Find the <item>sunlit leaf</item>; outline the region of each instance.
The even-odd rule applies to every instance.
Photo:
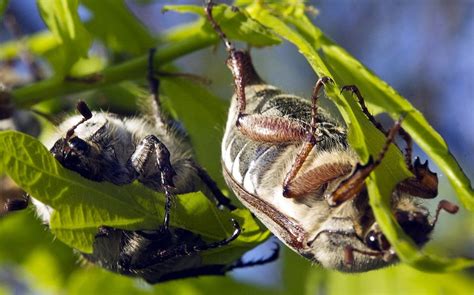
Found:
[[[28,258],[23,265],[28,271],[29,276],[36,289],[46,293],[58,293],[61,291],[63,282],[62,283],[63,275],[58,264],[58,261],[51,250],[45,247],[36,250],[29,255]]]
[[[145,53],[150,48],[154,46],[154,41],[151,35],[147,30],[131,12],[127,7],[123,1],[107,0],[95,1],[97,0],[80,0],[92,13],[93,17],[87,22],[86,26],[91,33],[103,40],[108,48],[117,52],[125,52],[136,55]]]
[[[37,219],[31,211],[29,212],[19,212],[10,214],[0,219],[0,236],[3,237],[0,247],[0,261],[5,262],[12,262],[21,263],[27,259],[29,255],[34,252],[39,248],[47,248],[55,253],[56,257],[62,264],[61,271],[64,275],[71,271],[71,266],[74,266],[76,259],[72,253],[71,249],[60,242],[54,240],[54,238]]]
[[[137,98],[148,94],[144,94],[144,90],[137,83],[129,81],[124,82],[101,88],[91,92],[87,97],[86,100],[91,109],[107,109],[112,112],[123,114],[135,115],[137,112],[137,107],[141,102],[137,102]]]
[[[0,45],[0,60],[12,59],[13,58],[18,57],[22,49],[25,45],[31,53],[40,55],[51,50],[59,45],[58,39],[49,31],[42,31],[35,34],[26,36],[21,40],[17,40],[2,42]]]
[[[448,178],[458,197],[467,209],[474,212],[474,193],[470,181],[456,160],[451,153],[445,141],[433,128],[427,121],[423,115],[417,110],[405,99],[392,88],[350,55],[345,50],[338,46],[328,39],[324,37],[321,48],[327,60],[345,83],[356,84],[365,96],[369,108],[376,114],[383,111],[389,113],[394,119],[402,113],[409,114],[404,121],[403,127],[412,136],[414,140],[435,162]]]
[[[405,100],[383,82],[372,74],[370,79],[365,80],[360,78],[356,81],[342,79],[352,70],[352,76],[357,76],[358,72],[370,73],[351,57],[349,65],[357,65],[350,68],[341,66],[344,62],[337,63],[333,61],[340,59],[347,61],[349,55],[333,55],[329,62],[318,50],[321,44],[316,41],[324,39],[322,33],[303,15],[287,15],[283,18],[275,16],[263,9],[257,7],[251,10],[251,15],[281,36],[294,44],[306,58],[319,77],[328,76],[334,80],[337,87],[326,87],[326,92],[336,105],[341,113],[349,129],[349,141],[364,162],[369,154],[377,156],[385,139],[383,135],[372,125],[362,113],[360,108],[352,98],[342,96],[338,90],[343,85],[360,83],[362,89],[375,88],[379,91],[383,88],[384,97],[391,97],[390,101],[395,103],[384,105],[384,110],[395,119],[405,116],[402,126],[410,132],[412,128],[419,128],[418,134],[428,133],[435,134],[435,132],[427,123],[419,124],[423,117]],[[391,192],[397,183],[410,176],[399,150],[392,145],[382,164],[371,175],[367,182],[370,199],[370,203],[377,221],[401,259],[414,267],[428,271],[446,271],[460,269],[474,265],[473,261],[465,259],[447,259],[424,254],[418,250],[413,242],[403,231],[391,214],[390,201]],[[455,174],[463,176],[464,185],[462,187],[465,196],[460,195],[461,200],[472,197],[472,193],[465,189],[470,187],[466,178],[458,166],[454,167],[448,165],[446,169]],[[433,144],[432,149],[438,148],[437,142],[427,142]],[[292,29],[288,24],[295,26],[297,30]],[[450,158],[445,152],[444,157]],[[332,43],[332,49],[337,46]],[[439,157],[433,154],[435,160]],[[379,96],[371,99],[379,99]],[[428,154],[432,150],[426,150]]]
[[[92,41],[91,36],[85,28],[80,19],[78,13],[78,0],[37,0],[38,7],[43,20],[56,39],[60,46],[53,49],[54,54],[50,54],[50,60],[55,70],[55,74],[60,77],[65,76],[74,63],[81,57],[86,57],[87,53]]]
[[[33,289],[49,290],[62,288],[64,283],[72,272],[80,266],[77,263],[77,257],[70,248],[54,238],[54,237],[38,220],[32,210],[28,210],[9,214],[0,218],[0,235],[2,238],[0,242],[0,270],[19,270],[14,272],[19,274],[17,279],[24,283],[34,284]]]
[[[106,66],[106,62],[105,59],[99,56],[95,55],[96,56],[91,56],[87,58],[81,58],[74,64],[70,70],[70,73],[69,73],[71,77],[77,77],[86,76],[94,73],[99,72]]]
[[[284,288],[286,294],[318,294],[316,293],[310,293],[306,291],[309,289],[313,289],[311,285],[318,288],[322,287],[316,283],[313,277],[313,272],[318,272],[323,274],[325,271],[319,267],[311,265],[307,260],[291,250],[286,247],[283,252],[283,264],[282,273]],[[297,269],[299,271],[293,271]]]
[[[75,295],[84,294],[137,294],[141,295],[150,294],[181,294],[192,295],[221,294],[224,290],[227,295],[253,294],[257,295],[270,293],[275,294],[272,289],[248,285],[240,282],[237,282],[228,277],[209,277],[211,276],[172,281],[158,284],[153,286],[147,285],[145,283],[98,269],[81,270],[73,275],[67,286],[67,294]]]
[[[341,86],[349,84],[360,84],[345,80],[348,72],[355,76],[360,72],[371,73],[351,57],[334,44],[329,41],[307,18],[304,14],[306,8],[300,3],[275,3],[262,6],[260,2],[256,2],[247,10],[252,17],[285,39],[295,44],[308,61],[318,75],[331,77],[335,83],[326,87],[326,92],[337,106],[349,129],[349,141],[360,157],[362,162],[367,161],[369,156],[377,157],[385,141],[385,136],[371,124],[361,110],[356,101],[347,94],[343,95],[338,92]],[[454,260],[447,260],[425,255],[418,251],[411,240],[407,237],[390,212],[390,196],[395,185],[404,179],[411,176],[411,172],[407,168],[400,150],[392,144],[382,163],[374,172],[367,181],[372,205],[376,218],[402,260],[416,267],[438,271],[464,268],[473,263],[464,259]],[[461,198],[467,206],[471,208],[472,190],[468,180],[450,154],[441,138],[424,120],[421,114],[382,81],[372,74],[363,82],[361,77],[357,82],[362,85],[361,89],[374,88],[392,98],[385,101],[383,110],[387,112],[395,119],[404,118],[403,127],[409,131],[417,127],[418,134],[431,134],[433,146],[430,150],[444,148],[444,152],[446,168],[451,174],[451,180],[460,185],[457,189]],[[229,13],[221,16],[225,19],[219,19],[218,12],[214,12],[215,17],[226,33],[232,38],[243,39],[232,34],[240,29],[234,25],[230,28],[226,27],[226,22],[237,13],[231,8]],[[203,15],[203,8],[196,6],[179,6],[171,9]],[[333,61],[317,49],[325,49],[329,53],[337,51],[340,55],[332,54]],[[249,22],[247,13],[241,13],[244,18],[241,22]],[[434,155],[435,160],[440,160],[438,155]],[[425,147],[430,145],[425,143]]]
[[[171,107],[176,113],[178,121],[183,123],[190,135],[192,144],[198,160],[215,178],[219,176],[221,185],[224,184],[221,176],[220,151],[220,141],[224,128],[227,112],[227,104],[222,100],[201,86],[184,79],[163,79],[162,88],[168,99],[164,101],[172,106]]]
[[[377,271],[374,271],[362,274],[352,274],[350,275],[332,272],[327,275],[327,288],[325,294],[384,294],[388,295],[405,294],[471,294],[474,289],[474,283],[472,279],[462,274],[429,274],[401,265]]]
[[[60,166],[50,174],[42,172],[52,170],[50,154],[45,150],[41,152],[37,141],[2,132],[0,136],[0,170],[5,169],[16,175],[18,180],[40,199],[59,208],[54,218],[53,231],[59,239],[54,238],[31,213],[18,212],[0,218],[0,281],[13,272],[10,263],[24,264],[13,269],[23,269],[6,286],[0,285],[0,294],[18,292],[16,280],[32,281],[39,279],[43,285],[54,286],[53,291],[30,285],[32,293],[100,294],[309,294],[473,294],[472,280],[461,273],[437,275],[422,273],[404,266],[394,267],[358,275],[336,273],[311,264],[294,253],[284,254],[283,274],[275,273],[281,281],[277,289],[254,287],[225,278],[206,277],[182,280],[151,286],[138,280],[114,274],[89,265],[73,273],[80,265],[70,248],[63,245],[60,240],[75,248],[91,250],[93,237],[99,225],[138,228],[160,226],[162,219],[163,196],[135,184],[117,189],[87,181]],[[354,99],[349,96],[340,97],[337,87],[347,84],[356,84],[361,90],[372,114],[387,112],[395,119],[408,112],[404,126],[419,144],[436,162],[450,180],[465,206],[473,210],[472,189],[468,180],[449,152],[442,138],[428,124],[421,114],[397,93],[326,36],[305,17],[309,5],[297,0],[265,1],[236,0],[240,13],[219,5],[214,10],[216,18],[230,38],[258,46],[278,44],[281,36],[293,42],[306,57],[317,73],[332,76],[338,85],[327,88],[328,93],[338,106],[351,129],[351,142],[363,160],[378,153],[385,138],[368,123]],[[32,84],[14,91],[16,106],[26,107],[47,98],[55,97],[54,108],[46,108],[53,114],[59,112],[64,96],[89,90],[84,97],[105,109],[117,109],[128,114],[136,112],[134,105],[138,88],[134,80],[144,78],[146,71],[146,46],[149,35],[121,1],[85,1],[94,21],[84,26],[89,32],[103,40],[107,50],[143,54],[122,64],[112,64],[104,69],[104,80],[95,84],[72,83],[54,79]],[[188,131],[198,160],[221,184],[219,146],[227,107],[218,98],[188,79],[163,79],[162,90],[164,103]],[[205,263],[227,263],[235,259],[268,236],[268,232],[258,225],[246,210],[230,213],[217,211],[202,193],[178,196],[177,206],[173,209],[172,224],[198,232],[207,240],[221,239],[233,231],[228,218],[237,218],[246,230],[232,247],[204,254]],[[472,263],[465,260],[454,261],[428,257],[417,251],[392,217],[385,198],[398,177],[406,177],[406,171],[389,171],[389,179],[381,170],[405,168],[400,153],[396,149],[384,161],[385,167],[377,171],[369,184],[372,205],[383,229],[404,261],[426,272],[457,269]],[[159,37],[157,43],[166,45],[158,50],[156,62],[159,66],[219,41],[205,18],[201,17],[193,23],[175,26]],[[26,45],[30,52],[42,58],[53,56],[55,68],[60,75],[67,74],[71,62],[61,63],[65,55],[57,48],[65,46],[59,32],[45,31],[27,35],[19,41],[7,41],[0,43],[0,60],[17,58]],[[68,1],[68,13],[58,13],[58,18],[73,14],[79,33],[83,29],[77,18],[77,1]],[[204,15],[202,6],[179,6],[176,10]],[[89,65],[78,63],[80,75],[90,73]],[[0,0],[0,16],[9,1]],[[128,214],[119,209],[124,204],[133,211]],[[467,219],[465,226],[471,226],[472,220]],[[41,272],[42,265],[52,268]],[[57,30],[66,30],[68,26],[60,26]],[[53,15],[55,10],[51,9],[45,13]],[[144,216],[135,211],[144,209]],[[78,61],[74,52],[69,56]],[[134,33],[137,39],[130,39]],[[464,247],[469,251],[468,242]]]
[[[103,78],[93,83],[84,83],[72,82],[65,79],[50,78],[36,83],[12,90],[13,100],[17,106],[25,107],[53,97],[96,89],[129,80],[142,79],[147,71],[148,54],[143,55],[129,60],[122,63],[107,67],[99,75]],[[160,67],[182,56],[211,45],[217,42],[217,37],[214,35],[199,28],[198,30],[190,30],[194,33],[176,43],[170,43],[159,48],[155,56],[155,67]],[[177,30],[172,30],[161,40],[175,40],[171,35],[182,32],[191,26],[184,26]]]
[[[90,181],[69,170],[62,167],[39,141],[22,133],[10,131],[0,132],[0,154],[3,155],[0,166],[19,186],[31,195],[55,209],[50,224],[51,231],[63,242],[81,251],[90,253],[95,235],[99,226],[105,225],[129,230],[146,229],[156,229],[162,224],[164,211],[164,196],[151,190],[138,183],[134,183],[130,185],[118,186],[105,182],[101,183]],[[220,252],[232,251],[232,258],[236,255],[233,248],[239,248],[240,255],[267,237],[246,210],[237,210],[231,213],[219,210],[201,193],[193,193],[179,196],[171,220],[171,225],[190,230],[209,240],[219,240],[229,236],[233,230],[230,219],[235,217],[246,231],[231,246]]]
[[[241,40],[257,47],[262,46],[275,45],[280,43],[281,41],[276,35],[254,20],[248,17],[248,15],[245,11],[241,10],[236,11],[229,7],[220,5],[213,8],[213,15],[216,20],[222,27],[229,38]],[[200,6],[190,5],[174,5],[172,6],[166,6],[162,9],[165,11],[169,10],[182,13],[195,13],[204,16],[204,8]],[[202,21],[202,25],[205,26],[206,31],[211,32],[215,34],[213,30],[208,22]]]

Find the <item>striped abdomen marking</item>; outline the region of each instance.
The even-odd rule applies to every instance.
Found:
[[[229,119],[222,146],[222,157],[225,168],[235,181],[249,192],[255,194],[265,176],[269,171],[278,172],[279,167],[282,161],[287,161],[292,155],[296,155],[298,148],[304,137],[304,132],[308,129],[311,116],[311,106],[309,101],[293,95],[282,94],[278,89],[267,85],[257,85],[247,87],[247,106],[246,113],[257,121],[259,115],[268,121],[265,123],[272,124],[271,119],[284,120],[298,127],[293,130],[300,130],[300,134],[295,134],[295,140],[271,142],[262,138],[254,138],[239,130],[236,126],[236,107],[234,103],[230,110]],[[345,130],[339,126],[321,110],[318,116],[318,132],[322,140],[316,144],[315,149],[319,151],[331,151],[335,149],[347,149]],[[275,185],[281,185],[280,180],[275,179]]]
[[[262,144],[248,140],[243,136],[241,135],[236,132],[231,132],[231,135],[227,137],[228,144],[224,146],[223,162],[226,169],[237,183],[245,188],[250,193],[256,194],[257,189],[261,184],[266,173],[269,171],[273,170],[273,166],[277,164],[279,159],[285,151],[285,145]]]

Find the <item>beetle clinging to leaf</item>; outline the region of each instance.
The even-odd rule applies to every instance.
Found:
[[[361,163],[359,157],[349,144],[345,126],[339,123],[324,109],[317,104],[322,91],[327,83],[335,83],[328,77],[321,77],[316,83],[310,100],[286,93],[274,86],[267,84],[255,70],[249,53],[236,49],[226,36],[212,15],[213,3],[207,2],[206,15],[213,28],[224,42],[228,55],[227,64],[233,75],[236,93],[232,99],[222,146],[223,173],[227,183],[241,202],[255,214],[276,236],[297,253],[325,267],[346,272],[360,272],[375,269],[395,263],[398,259],[375,219],[370,205],[365,181],[372,171],[379,166],[397,134],[401,135],[407,145],[405,158],[408,167],[414,176],[399,183],[391,195],[391,209],[399,224],[420,248],[427,242],[442,209],[453,214],[458,210],[457,206],[444,200],[439,203],[435,218],[430,220],[428,210],[420,204],[420,199],[437,197],[438,178],[428,167],[427,162],[422,164],[418,158],[412,163],[411,138],[401,127],[402,118],[396,122],[389,131],[385,131],[367,109],[362,96],[356,86],[351,85],[342,87],[341,91],[350,91],[358,98],[359,104],[368,119],[381,131],[386,134],[386,142],[378,155],[371,157],[367,163]]]
[[[278,247],[269,258],[245,262],[239,259],[230,263],[224,262],[205,263],[202,254],[211,250],[227,246],[238,238],[242,229],[238,221],[233,219],[228,221],[233,227],[232,234],[221,240],[207,241],[201,235],[190,230],[172,225],[170,221],[173,215],[173,203],[177,195],[202,190],[219,209],[232,211],[236,208],[221,192],[217,185],[202,167],[195,162],[189,140],[179,124],[168,118],[161,108],[158,92],[159,82],[153,67],[154,49],[149,54],[148,79],[151,93],[147,105],[151,109],[150,114],[132,118],[124,118],[108,112],[92,112],[85,102],[80,101],[77,105],[78,114],[67,118],[57,129],[56,134],[50,137],[50,142],[46,144],[54,157],[62,166],[79,174],[83,177],[96,182],[108,182],[121,187],[136,180],[152,190],[165,194],[163,224],[154,230],[144,229],[129,230],[102,225],[98,228],[94,240],[92,253],[81,253],[84,259],[108,270],[124,275],[141,278],[152,284],[165,281],[203,275],[223,275],[232,269],[265,264],[278,258]],[[56,209],[30,196],[39,216],[46,225],[50,224]],[[26,199],[20,204],[18,200],[6,206],[16,210],[26,207],[28,200]],[[82,208],[73,214],[85,215]]]

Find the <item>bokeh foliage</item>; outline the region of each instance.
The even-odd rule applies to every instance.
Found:
[[[133,112],[136,84],[143,84],[148,47],[155,46],[159,49],[154,62],[159,67],[182,56],[217,43],[218,39],[203,17],[154,37],[131,13],[125,4],[112,1],[55,1],[37,0],[38,6],[49,31],[32,35],[21,41],[13,41],[0,45],[0,59],[17,57],[25,44],[34,55],[47,61],[53,74],[45,80],[12,90],[13,99],[18,107],[32,107],[55,113],[59,101],[66,95],[86,92],[91,105],[98,106],[96,96],[110,95],[129,99],[109,99],[105,105]],[[269,293],[314,294],[320,292],[335,294],[345,293],[392,294],[416,292],[434,293],[439,290],[461,294],[474,289],[473,283],[461,274],[429,275],[404,266],[358,275],[346,275],[323,270],[286,251],[282,268],[283,282],[274,288],[258,287],[236,282],[229,278],[204,278],[173,282],[154,287],[92,267],[79,268],[70,249],[57,241],[35,220],[31,213],[14,213],[0,220],[0,237],[13,237],[9,243],[0,242],[0,258],[11,266],[5,269],[25,278],[23,284],[38,291],[77,293],[137,293],[149,294],[166,292],[198,294],[231,293]],[[230,38],[243,41],[257,47],[276,45],[286,40],[294,44],[307,59],[318,75],[331,76],[336,83],[327,93],[335,103],[349,127],[351,143],[364,160],[378,153],[385,138],[365,119],[352,97],[339,94],[338,86],[356,83],[366,95],[369,107],[374,113],[388,112],[394,119],[407,115],[403,126],[412,133],[416,141],[444,170],[466,208],[473,210],[474,198],[470,183],[448,151],[442,139],[410,104],[315,27],[304,14],[306,8],[298,1],[280,1],[267,5],[251,1],[236,1],[242,7],[239,13],[227,7],[215,7],[216,18]],[[70,216],[69,230],[78,225],[86,230],[78,236],[64,230],[65,221],[56,218],[52,228],[60,240],[83,251],[90,251],[91,239],[97,226],[105,224],[126,228],[154,227],[160,219],[160,203],[148,206],[146,197],[153,193],[138,185],[129,186],[121,197],[113,186],[91,184],[77,176],[51,164],[53,177],[45,182],[35,183],[37,176],[31,171],[32,165],[18,160],[30,156],[39,162],[37,168],[52,160],[34,139],[10,132],[0,134],[2,160],[0,166],[27,190],[45,202],[64,208],[65,213],[86,199],[75,198],[88,195],[84,188],[94,188],[106,195],[126,199],[126,193],[139,195],[137,203],[150,208],[150,218],[142,216],[143,220],[125,217],[131,213],[117,205],[115,210],[95,200],[88,201],[80,210],[91,212],[99,207],[97,214],[90,214],[90,219],[79,222]],[[185,79],[165,78],[162,84],[162,93],[165,105],[189,132],[198,159],[222,185],[219,160],[219,139],[222,133],[227,103],[196,83]],[[388,157],[368,182],[371,199],[377,219],[404,262],[425,271],[442,271],[462,268],[473,263],[462,259],[435,258],[417,250],[396,223],[387,207],[389,192],[396,183],[409,175],[398,150],[391,148]],[[214,212],[201,219],[202,223],[193,224],[192,209],[177,215],[185,221],[175,225],[186,227],[211,239],[217,239],[230,231],[229,227],[218,226],[206,235],[205,224],[224,223],[231,216]],[[240,254],[265,239],[267,232],[260,230],[248,213],[242,211],[235,216],[248,223],[255,232],[249,232],[240,239]],[[58,183],[55,175],[66,175],[65,180],[83,184],[72,189],[63,200],[47,194],[47,187]],[[204,14],[201,6],[168,6],[167,10]],[[83,83],[66,80],[65,76],[88,77],[96,72],[96,83]],[[107,50],[108,56],[97,55],[89,50],[93,41],[99,41]],[[199,198],[195,205],[208,213],[213,211],[205,196],[181,196]],[[78,4],[86,7],[93,16],[85,23],[80,20],[77,10]],[[6,5],[7,1],[0,1],[0,14]],[[11,284],[2,288],[8,291]]]

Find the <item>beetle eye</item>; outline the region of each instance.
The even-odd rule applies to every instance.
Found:
[[[381,250],[377,236],[377,234],[372,230],[366,235],[365,239],[365,243],[367,246],[368,247],[373,250],[379,251]]]
[[[69,144],[70,148],[78,152],[85,153],[87,153],[89,149],[89,145],[83,140],[78,137],[74,137],[69,140]]]

